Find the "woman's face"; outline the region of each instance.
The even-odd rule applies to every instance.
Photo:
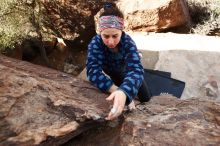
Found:
[[[104,29],[101,33],[101,37],[105,45],[110,48],[115,48],[118,44],[120,41],[122,33],[122,31],[118,29],[112,28],[106,28],[108,29]]]

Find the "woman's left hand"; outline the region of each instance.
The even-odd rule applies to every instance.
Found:
[[[113,94],[112,92],[110,96],[106,98],[106,100],[111,101],[113,101],[113,107],[108,115],[108,117],[106,117],[106,120],[112,120],[116,118],[120,115],[121,115],[122,112],[124,108],[126,100],[126,95],[123,91],[119,90],[114,91]]]

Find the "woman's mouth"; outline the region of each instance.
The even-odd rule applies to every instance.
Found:
[[[115,46],[107,46],[110,48],[115,48]]]

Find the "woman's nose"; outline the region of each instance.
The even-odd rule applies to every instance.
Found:
[[[109,44],[113,44],[114,42],[115,41],[111,38],[109,38],[108,42]]]

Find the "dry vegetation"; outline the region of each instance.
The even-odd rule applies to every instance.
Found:
[[[220,0],[187,0],[192,21],[191,32],[192,33],[207,35],[213,31],[217,31],[220,32]]]

